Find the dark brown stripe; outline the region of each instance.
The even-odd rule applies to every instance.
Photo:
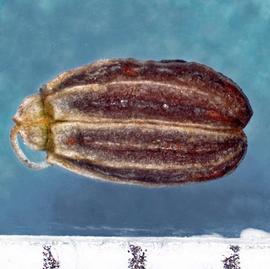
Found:
[[[244,140],[244,136],[242,132],[231,132],[224,133],[220,132],[220,137],[217,133],[209,132],[194,132],[183,129],[174,130],[170,129],[156,127],[148,128],[144,126],[140,126],[139,124],[131,126],[130,125],[120,124],[117,128],[113,127],[112,128],[108,122],[107,128],[96,128],[92,124],[92,128],[87,124],[82,124],[78,126],[74,125],[74,126],[67,128],[63,122],[65,136],[67,141],[70,139],[75,143],[83,147],[92,147],[95,142],[107,144],[108,143],[118,143],[125,146],[134,145],[138,145],[143,148],[152,147],[156,147],[181,150],[184,152],[189,150],[193,152],[196,146],[201,151],[206,151],[206,152],[224,147],[230,147],[234,145],[237,145]],[[61,123],[56,125],[59,126],[61,132]]]
[[[243,126],[239,118],[228,115],[231,111],[225,108],[222,103],[214,102],[214,100],[210,101],[205,97],[183,88],[187,92],[183,95],[178,89],[170,88],[153,83],[145,86],[143,82],[138,84],[116,84],[106,85],[106,92],[85,91],[77,92],[76,94],[70,93],[64,96],[60,96],[62,102],[66,104],[66,113],[75,110],[81,112],[90,117],[93,116],[115,119],[134,119],[157,120],[180,122],[188,122],[212,124],[229,127],[236,127]]]
[[[230,84],[229,91],[234,94],[238,92],[234,88],[238,86],[232,81],[223,75],[204,65],[191,62],[186,62],[182,60],[143,61],[138,61],[134,59],[115,59],[100,65],[89,65],[84,69],[74,70],[75,73],[61,83],[60,88],[72,87],[79,85],[84,85],[94,83],[99,83],[101,84],[119,80],[129,80],[132,78],[136,80],[148,80],[164,82],[175,81],[183,82],[183,80],[189,81],[189,83],[196,83],[208,85],[209,90],[215,88],[226,93],[224,87]]]
[[[208,165],[215,161],[219,158],[225,158],[239,148],[239,147],[244,145],[235,146],[233,147],[227,147],[226,149],[217,151],[198,153],[194,152],[182,153],[181,151],[164,149],[126,149],[122,148],[118,149],[109,147],[90,147],[87,152],[86,148],[74,147],[70,147],[70,150],[76,152],[82,152],[84,149],[84,154],[98,156],[96,157],[99,161],[106,162],[116,162],[123,163],[127,162],[145,165],[152,164],[157,166],[162,165],[191,165],[195,164],[204,165],[202,164]],[[61,154],[65,155],[64,152]]]

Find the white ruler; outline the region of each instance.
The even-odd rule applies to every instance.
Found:
[[[225,239],[221,237],[215,236],[189,237],[185,238],[181,237],[96,237],[58,236],[0,236],[0,269],[53,269],[57,268],[66,269],[128,269],[133,258],[133,267],[129,268],[135,269],[134,258],[130,246],[137,247],[137,253],[133,253],[138,258],[143,256],[144,269],[224,269],[224,264],[223,260],[236,254],[238,254],[241,269],[270,269],[270,236],[254,236],[256,237],[248,236],[246,237]],[[239,246],[239,252],[235,253],[230,249],[230,246]]]

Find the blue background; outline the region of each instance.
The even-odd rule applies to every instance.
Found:
[[[79,1],[65,0],[46,1],[0,0],[0,138],[0,234],[105,235],[195,235],[207,233],[219,233],[225,236],[239,236],[241,230],[250,227],[270,231],[270,179],[269,164],[270,98],[269,83],[270,28],[270,2],[261,0],[231,1],[132,0],[83,0]],[[254,111],[253,117],[245,131],[248,137],[249,146],[247,155],[237,170],[230,175],[218,180],[206,183],[164,188],[146,188],[138,186],[121,185],[87,179],[58,167],[53,167],[40,171],[33,171],[23,166],[17,159],[10,146],[9,139],[9,131],[12,124],[12,118],[23,98],[36,92],[40,86],[65,70],[101,59],[115,57],[133,57],[141,59],[182,59],[204,63],[229,76],[241,86],[249,99]],[[28,152],[32,158],[43,158],[39,154]]]

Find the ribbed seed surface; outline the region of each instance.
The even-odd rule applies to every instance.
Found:
[[[52,120],[49,133],[48,146],[48,161],[63,166],[80,174],[122,182],[149,184],[171,184],[205,180],[222,176],[236,167],[246,151],[247,143],[245,135],[242,130],[250,119],[252,112],[247,99],[238,86],[228,78],[210,68],[200,64],[181,61],[152,61],[142,62],[131,59],[121,60],[102,61],[63,73],[54,80],[43,86],[41,93],[46,113]]]

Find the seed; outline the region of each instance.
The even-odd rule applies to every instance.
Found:
[[[247,140],[243,130],[252,115],[252,110],[246,97],[236,83],[205,65],[181,60],[139,61],[132,59],[116,59],[100,61],[61,74],[53,80],[42,86],[40,93],[26,98],[19,108],[14,118],[16,124],[11,131],[11,141],[14,149],[20,160],[29,167],[39,169],[55,164],[85,176],[125,183],[156,185],[178,184],[208,180],[220,177],[235,169],[246,152]],[[23,140],[31,149],[47,151],[47,159],[41,163],[34,163],[28,160],[18,145],[17,134],[21,136]]]

